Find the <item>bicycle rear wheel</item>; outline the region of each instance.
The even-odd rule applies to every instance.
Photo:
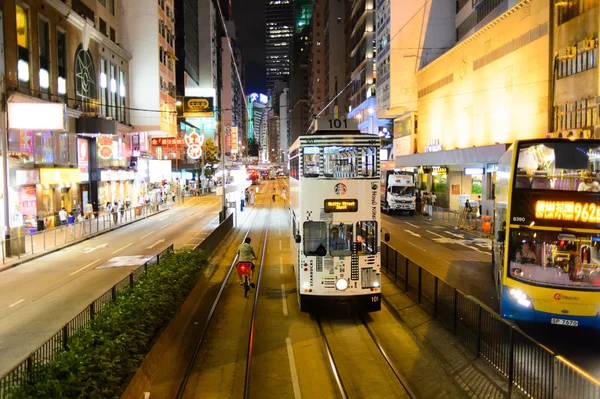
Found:
[[[245,274],[244,279],[244,294],[245,298],[247,298],[250,287],[247,274],[246,276]]]

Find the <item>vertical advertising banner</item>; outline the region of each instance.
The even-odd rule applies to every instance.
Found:
[[[231,127],[231,153],[234,154],[238,153],[239,148],[238,147],[238,127]]]
[[[78,166],[81,172],[81,177],[82,181],[89,181],[89,170],[88,172],[89,164],[88,140],[79,138],[78,137],[77,142]]]

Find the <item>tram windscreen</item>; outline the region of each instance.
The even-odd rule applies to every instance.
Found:
[[[548,287],[558,287],[579,288],[583,290],[600,290],[600,234],[580,233],[572,233],[566,234],[555,231],[511,229],[509,245],[509,265],[508,276],[513,279]]]

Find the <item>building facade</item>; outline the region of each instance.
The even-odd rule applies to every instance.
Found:
[[[9,158],[3,158],[2,171],[6,179],[2,207],[3,224],[8,230],[25,229],[32,231],[55,226],[57,212],[63,207],[70,212],[79,212],[89,202],[98,210],[103,201],[137,196],[143,188],[134,181],[131,165],[134,157],[130,123],[129,100],[129,75],[131,55],[118,44],[122,35],[118,18],[120,2],[88,1],[27,1],[17,2],[8,0],[2,3],[4,51],[0,64],[4,81],[2,89],[7,102],[8,118],[2,117],[2,128],[7,134]],[[118,180],[110,176],[112,170],[121,172]]]
[[[294,7],[293,0],[267,0],[265,4],[266,44],[266,82],[268,91],[271,91],[275,86],[277,82],[288,81],[291,66],[290,59],[290,49],[294,31]]]
[[[495,165],[510,143],[518,139],[544,137],[552,130],[552,104],[564,100],[557,81],[555,97],[551,77],[554,67],[550,61],[554,52],[550,50],[553,18],[547,1],[539,0],[523,0],[499,15],[488,24],[481,27],[435,60],[420,68],[416,74],[418,125],[418,133],[414,137],[415,153],[396,157],[396,166],[418,168],[421,187],[425,190],[435,192],[440,206],[458,209],[460,195],[467,195],[473,200],[482,201],[483,213],[493,213]],[[578,37],[573,25],[570,32],[567,27],[555,41],[566,43]],[[460,21],[461,13],[459,9],[455,23]],[[573,86],[564,92],[574,93]]]

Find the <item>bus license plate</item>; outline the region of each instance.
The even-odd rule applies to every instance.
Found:
[[[568,326],[572,326],[577,327],[578,325],[578,321],[576,320],[568,320],[564,319],[552,318],[551,320],[551,324],[562,325]]]

